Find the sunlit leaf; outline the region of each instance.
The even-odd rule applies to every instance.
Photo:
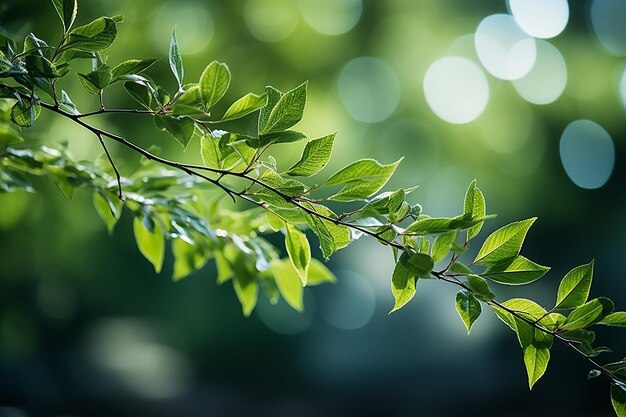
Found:
[[[264,121],[261,117],[264,122],[260,127],[260,134],[267,134],[282,131],[290,128],[301,120],[306,102],[307,92],[307,87],[308,81],[282,95],[275,103]],[[270,94],[268,98],[268,108],[275,98],[275,94]]]
[[[480,303],[472,293],[466,290],[462,290],[457,293],[455,303],[456,309],[466,327],[468,334],[470,333],[473,324],[479,317],[482,311]]]
[[[225,113],[221,120],[225,121],[234,120],[245,116],[266,106],[268,102],[267,92],[260,95],[249,93],[244,96],[232,104]]]
[[[598,322],[613,312],[614,308],[613,302],[609,299],[605,297],[599,297],[588,302],[578,307],[571,312],[561,327],[562,330],[574,330],[581,329]]]
[[[181,52],[178,43],[176,36],[176,29],[175,26],[172,30],[169,49],[169,61],[170,67],[177,81],[179,88],[179,90],[182,89],[184,74],[184,70]]]
[[[145,222],[138,217],[135,217],[133,224],[135,239],[139,249],[146,259],[152,263],[156,272],[160,273],[163,264],[165,243],[163,233],[157,223],[153,223],[153,229],[152,231],[147,228]]]
[[[522,256],[516,256],[516,257],[503,260],[493,264],[486,269],[481,275],[482,276],[500,284],[513,285],[521,285],[530,283],[542,277],[550,268],[535,263]]]
[[[558,290],[556,303],[554,309],[569,309],[578,307],[584,304],[588,298],[592,281],[594,266],[593,261],[588,264],[578,266],[567,273],[561,282]]]
[[[509,224],[497,230],[487,237],[474,261],[476,263],[487,265],[492,265],[505,259],[514,257],[518,255],[530,226],[535,222],[536,218],[532,218],[526,220]]]
[[[303,286],[306,286],[308,271],[311,260],[311,252],[308,240],[305,234],[289,223],[286,224],[285,244],[289,258],[299,277]]]
[[[227,65],[221,62],[213,61],[204,70],[200,78],[199,86],[200,92],[205,108],[208,109],[217,103],[225,94],[230,84],[231,75]]]
[[[328,162],[331,155],[335,137],[334,133],[323,137],[309,141],[306,145],[299,161],[297,162],[284,173],[290,176],[311,176],[315,174],[325,167]]]
[[[303,300],[303,286],[298,273],[291,262],[287,260],[273,260],[271,263],[271,268],[275,281],[280,293],[288,304],[296,310],[300,312],[304,311]]]
[[[399,262],[397,262],[394,269],[391,282],[391,288],[394,299],[394,305],[389,313],[397,311],[409,302],[415,296],[417,279],[412,273]]]

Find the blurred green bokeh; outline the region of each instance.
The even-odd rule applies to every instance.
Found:
[[[391,256],[377,244],[360,241],[334,256],[330,263],[341,281],[336,285],[306,291],[304,314],[262,304],[250,319],[243,318],[233,290],[216,285],[212,266],[178,283],[170,282],[171,258],[157,277],[135,247],[130,218],[124,216],[112,236],[108,236],[84,192],[68,202],[51,184],[40,182],[36,194],[0,195],[0,415],[150,416],[239,415],[480,415],[610,416],[611,412],[605,381],[586,381],[587,364],[564,349],[556,346],[547,376],[529,393],[516,338],[490,314],[484,314],[468,338],[454,310],[454,290],[426,281],[408,308],[389,317]],[[166,59],[171,27],[176,24],[188,81],[196,81],[206,64],[215,59],[228,63],[234,80],[224,103],[271,84],[284,91],[309,79],[309,101],[299,129],[314,138],[338,130],[333,159],[325,174],[361,157],[374,157],[385,163],[406,157],[389,187],[420,185],[413,198],[431,215],[453,215],[461,209],[464,190],[475,177],[486,195],[489,211],[500,215],[486,227],[484,234],[509,221],[539,215],[524,248],[531,259],[554,267],[546,281],[521,289],[499,289],[502,297],[527,296],[549,305],[562,275],[574,266],[596,259],[596,279],[591,294],[611,296],[620,310],[626,308],[626,285],[620,263],[626,235],[624,184],[624,57],[619,55],[626,38],[615,20],[626,19],[620,0],[570,1],[568,25],[560,35],[546,40],[559,51],[567,68],[565,89],[557,100],[544,106],[528,103],[510,82],[490,76],[474,50],[474,32],[484,17],[508,11],[507,1],[397,0],[242,0],[230,1],[82,0],[78,21],[81,25],[101,15],[125,14],[117,40],[107,52],[113,65],[129,58],[162,58],[149,72],[161,84],[175,89]],[[473,62],[486,77],[489,92],[485,110],[474,120],[460,126],[443,121],[430,108],[424,93],[424,79],[431,64],[446,56],[459,56]],[[60,25],[51,4],[43,0],[5,0],[0,6],[0,26],[19,39],[31,32],[53,44],[60,36]],[[35,126],[27,131],[28,145],[65,141],[76,158],[94,159],[102,152],[97,141],[79,127],[44,113]],[[171,159],[199,160],[197,142],[183,154],[179,146],[140,117],[123,115],[101,119],[97,123],[144,146],[157,143]],[[593,129],[578,132],[584,145],[561,136],[571,122],[588,118],[606,131],[614,148],[614,162]],[[82,92],[77,78],[62,83],[81,111],[97,108],[96,99]],[[137,161],[121,148],[112,148],[123,172],[131,172]],[[105,97],[110,107],[134,106],[122,88]],[[598,334],[607,344],[626,351],[625,338],[615,331]],[[291,147],[273,156],[286,167],[298,157]]]

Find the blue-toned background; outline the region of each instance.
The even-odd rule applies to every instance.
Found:
[[[285,91],[308,79],[310,96],[300,129],[311,137],[339,131],[330,172],[359,157],[374,157],[386,163],[406,156],[390,187],[421,185],[412,197],[431,215],[455,215],[461,210],[464,189],[475,177],[486,196],[489,211],[500,215],[486,226],[481,236],[510,221],[539,215],[523,249],[531,259],[554,268],[543,281],[524,288],[497,288],[500,299],[522,295],[551,306],[560,278],[575,265],[597,260],[592,296],[610,295],[622,311],[626,306],[626,286],[622,264],[626,249],[624,140],[626,136],[626,1],[494,0],[476,2],[444,0],[250,0],[221,1],[83,0],[80,4],[79,25],[103,14],[125,13],[117,40],[108,52],[112,65],[129,58],[163,58],[149,73],[166,86],[175,88],[166,60],[171,27],[176,24],[189,82],[197,79],[206,64],[215,59],[228,62],[234,79],[226,103],[249,91],[261,92],[267,83]],[[108,236],[84,192],[66,201],[52,185],[42,181],[36,194],[0,195],[0,416],[191,416],[218,415],[281,416],[460,416],[612,416],[605,380],[585,381],[589,366],[570,350],[555,345],[547,375],[529,393],[520,349],[512,332],[486,311],[468,337],[454,307],[454,289],[433,281],[420,281],[415,299],[403,310],[388,317],[392,302],[389,286],[392,264],[389,250],[365,239],[336,254],[329,264],[340,278],[337,285],[306,289],[304,314],[262,301],[250,318],[245,319],[230,285],[217,286],[212,265],[176,284],[170,280],[171,257],[159,276],[141,256],[132,239],[131,217],[123,217],[112,236]],[[49,1],[7,0],[0,4],[0,25],[20,39],[30,31],[52,43],[60,37],[60,24]],[[102,150],[89,134],[57,117],[46,115],[27,134],[32,143],[67,142],[77,158],[95,158]],[[100,119],[99,124],[146,146],[157,142],[170,157],[197,160],[197,142],[183,155],[178,145],[153,128],[151,120],[122,116]],[[624,332],[599,331],[599,345],[608,344],[625,356]],[[64,85],[81,110],[95,105],[74,79]],[[106,97],[111,107],[132,105],[121,90]],[[125,170],[135,163],[119,149],[113,148]],[[290,163],[298,153],[289,148],[274,155]]]

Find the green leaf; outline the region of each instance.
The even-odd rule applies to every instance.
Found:
[[[561,330],[574,330],[581,329],[598,322],[613,312],[614,308],[614,304],[610,299],[603,297],[599,297],[586,303],[572,311],[561,326]]]
[[[200,78],[199,86],[202,99],[205,109],[209,109],[219,101],[225,94],[230,84],[231,75],[227,65],[213,60],[204,70]]]
[[[423,215],[416,220],[405,229],[403,234],[408,235],[424,235],[440,233],[445,233],[450,231],[468,228],[485,220],[485,218],[472,220],[463,216],[459,216],[452,218],[430,218]]]
[[[106,17],[101,17],[86,25],[78,27],[72,30],[68,37],[68,41],[58,51],[64,51],[70,49],[86,52],[94,52],[102,50],[111,45],[117,34],[116,23],[113,19]]]
[[[56,11],[60,18],[63,25],[64,33],[71,29],[71,27],[76,19],[78,6],[77,0],[52,0],[53,5]]]
[[[622,388],[621,388],[614,384],[612,384],[610,390],[611,402],[615,412],[618,417],[626,417],[626,391]]]
[[[59,108],[67,113],[71,114],[72,115],[76,115],[80,114],[73,102],[71,100],[67,93],[63,89],[61,92],[61,99],[59,103]]]
[[[271,112],[278,102],[283,95],[284,94],[272,86],[267,86],[265,92],[267,96],[267,102],[266,106],[262,108],[259,115],[258,128],[258,132],[263,132],[267,125]]]
[[[15,128],[9,124],[0,124],[0,147],[15,144],[23,141],[24,140],[20,133],[16,130],[20,128]]]
[[[335,133],[309,141],[306,145],[299,161],[297,162],[284,173],[290,176],[302,176],[307,177],[316,174],[326,166],[331,156],[334,141],[336,133]]]
[[[265,214],[266,214],[267,220],[270,227],[273,231],[278,231],[285,227],[285,221],[280,217],[272,212],[268,210],[267,210]]]
[[[235,272],[232,278],[233,280],[233,286],[238,299],[241,303],[244,316],[249,317],[257,304],[259,287],[257,282],[249,271],[244,272],[246,273],[241,273]]]
[[[626,312],[616,312],[610,314],[601,320],[599,323],[604,325],[620,327],[626,327]]]
[[[279,260],[275,259],[271,261],[271,269],[274,275],[274,279],[281,294],[287,303],[297,311],[301,312],[304,310],[303,301],[303,287],[298,273],[292,264],[292,263],[286,260]]]
[[[327,259],[336,251],[347,246],[351,241],[351,234],[350,229],[346,226],[338,224],[328,219],[337,219],[336,214],[326,207],[320,204],[308,203],[303,203],[303,206],[323,216],[324,218],[308,213],[305,215],[308,225],[318,238],[320,243],[320,247],[323,257]]]
[[[105,224],[108,230],[109,234],[112,234],[114,228],[121,215],[122,202],[116,197],[109,195],[108,193],[94,192],[93,195],[93,204],[97,213]]]
[[[229,262],[222,252],[217,251],[214,253],[215,259],[215,263],[218,275],[217,278],[217,283],[221,285],[226,282],[232,277],[233,273],[232,269]]]
[[[308,271],[311,260],[311,252],[308,240],[305,234],[303,233],[290,223],[286,223],[286,227],[285,244],[289,258],[299,277],[303,286],[306,286]]]
[[[126,79],[127,78],[124,76],[140,74],[158,61],[158,59],[146,59],[140,60],[136,59],[132,59],[121,63],[113,68],[111,71],[112,78],[111,83],[112,83]]]
[[[60,75],[56,68],[48,59],[43,56],[39,55],[27,55],[25,58],[25,64],[27,69],[32,76],[36,77],[35,80],[38,78],[59,78]],[[46,87],[42,85],[42,88]]]
[[[307,286],[313,286],[320,285],[326,283],[334,283],[338,280],[333,273],[320,261],[314,258],[312,258],[308,269]]]
[[[86,74],[76,73],[83,87],[89,92],[93,94],[99,94],[102,89],[106,88],[110,84],[112,77],[111,72],[107,66],[104,66],[99,69]]]
[[[135,217],[133,224],[134,233],[136,242],[140,251],[146,259],[152,263],[156,272],[159,273],[162,267],[164,256],[164,247],[165,245],[163,233],[157,223],[152,223],[155,228],[151,231],[146,228],[145,222],[138,217]]]
[[[518,255],[520,251],[526,235],[531,225],[535,222],[536,218],[532,218],[523,221],[512,223],[501,228],[492,233],[485,241],[478,253],[474,262],[485,265],[492,265],[504,259],[514,257]]]
[[[146,83],[137,83],[128,81],[124,83],[124,87],[131,97],[143,106],[148,109],[152,108],[153,95],[153,91],[150,86]]]
[[[533,344],[542,344],[548,347],[552,346],[553,337],[550,335],[531,326],[526,320],[533,322],[538,320],[538,324],[551,328],[554,324],[554,318],[546,313],[544,308],[533,301],[521,298],[515,298],[503,302],[502,305],[508,309],[522,316],[525,320],[520,319],[508,311],[496,306],[491,305],[497,315],[501,320],[515,331],[518,337],[518,341],[523,349]]]
[[[532,389],[534,385],[545,373],[550,359],[550,353],[548,348],[534,345],[524,348],[524,361],[528,376],[529,388]]]
[[[533,262],[522,256],[515,256],[517,257],[502,260],[490,266],[480,275],[500,284],[511,285],[521,285],[530,283],[540,278],[548,272],[550,268]]]
[[[180,90],[182,90],[184,71],[181,53],[176,36],[176,30],[175,26],[172,30],[169,51],[169,61],[170,67],[177,81]]]
[[[429,278],[433,268],[434,264],[433,259],[428,255],[424,253],[415,253],[403,252],[399,260],[403,267],[419,278]]]
[[[13,106],[11,110],[11,121],[16,124],[22,127],[28,127],[32,126],[39,115],[41,110],[41,107],[39,103],[27,99],[23,99],[16,102]]]
[[[469,335],[473,324],[479,317],[482,311],[480,303],[472,293],[466,290],[461,290],[457,293],[455,303],[457,312],[465,325]]]
[[[451,231],[446,233],[440,234],[434,241],[431,254],[434,262],[437,263],[444,259],[449,252],[453,242],[455,241],[457,235],[457,231]]]
[[[183,279],[193,272],[200,269],[205,265],[209,258],[210,253],[205,250],[203,246],[196,244],[193,245],[179,238],[172,241],[172,251],[174,258],[174,265],[172,279],[176,281]]]
[[[262,135],[250,142],[250,146],[257,148],[261,148],[273,144],[286,143],[290,143],[298,141],[307,138],[303,133],[291,130],[283,131]]]
[[[476,185],[477,181],[473,179],[466,193],[464,201],[464,214],[468,215],[472,219],[478,219],[486,217],[486,205],[484,195]],[[467,229],[467,241],[478,235],[483,225],[483,221]]]
[[[168,132],[173,137],[186,149],[195,132],[195,124],[192,119],[182,116],[171,117],[167,116],[162,116],[156,115],[154,119],[155,126],[160,130]]]
[[[203,103],[200,91],[200,87],[198,85],[194,85],[189,88],[185,86],[185,90],[172,105],[172,110],[174,115],[183,115],[195,117],[206,114],[203,108]]]
[[[239,99],[230,106],[222,118],[222,121],[228,121],[238,119],[262,108],[267,105],[268,101],[267,92],[260,95],[249,93]]]
[[[474,295],[477,299],[481,301],[488,302],[495,298],[495,294],[491,291],[486,280],[479,276],[470,274],[468,277],[467,285],[472,291]]]
[[[308,81],[304,83],[282,95],[272,108],[263,125],[260,125],[260,134],[264,135],[289,129],[301,120],[306,102],[307,90]],[[276,96],[269,95],[268,106],[273,102]]]
[[[359,160],[343,168],[331,176],[322,186],[345,185],[340,191],[330,197],[330,199],[340,201],[352,201],[367,198],[381,189],[388,181],[395,171],[397,167],[402,160],[402,158],[397,161],[388,165],[384,165],[372,159],[365,159]]]
[[[594,260],[588,264],[579,266],[573,269],[565,275],[559,286],[556,303],[554,309],[569,309],[578,307],[584,304],[588,298],[592,281],[594,265]]]
[[[411,273],[408,269],[403,266],[401,262],[397,262],[394,269],[391,282],[391,290],[395,300],[394,305],[389,314],[390,314],[398,310],[408,303],[414,296],[416,292],[417,277]]]

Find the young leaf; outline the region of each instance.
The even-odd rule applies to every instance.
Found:
[[[431,273],[434,266],[433,259],[428,255],[424,253],[415,253],[403,252],[400,257],[399,261],[405,269],[409,270],[412,274],[419,278],[429,278]]]
[[[172,244],[172,251],[174,258],[174,263],[172,279],[176,281],[183,279],[193,272],[202,268],[208,260],[210,254],[200,245],[192,245],[182,239],[173,239]]]
[[[292,127],[301,120],[306,102],[307,90],[308,81],[282,95],[271,110],[260,130],[261,135],[283,131]],[[273,100],[268,100],[268,106],[270,104]],[[269,96],[272,99],[276,97]]]
[[[231,75],[227,65],[213,60],[204,70],[200,78],[199,86],[202,99],[205,109],[209,109],[223,97],[227,90],[230,84]]]
[[[402,159],[387,165],[383,165],[372,159],[365,159],[359,160],[341,169],[330,177],[322,186],[345,185],[340,191],[330,197],[330,199],[340,201],[352,201],[367,198],[381,189],[388,181],[395,171]]]
[[[532,389],[537,380],[543,376],[547,369],[548,363],[550,359],[550,353],[548,347],[533,345],[524,348],[524,361],[528,376],[529,388]]]
[[[479,276],[470,274],[468,277],[467,285],[472,291],[474,295],[477,299],[481,301],[488,302],[494,299],[495,295],[490,289],[486,280]]]
[[[72,115],[76,115],[80,114],[73,102],[71,100],[67,93],[63,89],[61,92],[61,99],[59,103],[59,108],[67,113],[71,114]]]
[[[397,262],[394,269],[391,282],[391,289],[395,301],[393,307],[389,313],[390,314],[398,310],[408,303],[415,295],[417,279],[415,275],[414,275],[399,262]]]
[[[603,297],[599,297],[586,303],[572,311],[560,328],[563,330],[574,330],[581,329],[598,322],[613,312],[614,307],[613,303],[610,299]]]
[[[479,317],[482,311],[480,303],[471,292],[464,290],[460,290],[457,294],[455,303],[457,311],[459,315],[466,327],[468,334],[470,333],[472,325]]]
[[[486,205],[484,195],[476,185],[477,181],[473,180],[467,190],[464,201],[464,214],[468,215],[472,219],[478,219],[486,217]],[[467,230],[467,241],[478,235],[484,222],[480,222]]]
[[[176,30],[175,26],[172,30],[169,51],[169,61],[170,67],[177,81],[180,90],[182,90],[184,71],[181,53],[176,36]]]
[[[125,76],[132,75],[136,75],[141,73],[158,61],[158,59],[146,59],[142,60],[132,59],[121,63],[113,68],[111,71],[112,78],[111,83],[114,83],[125,79]]]
[[[349,228],[343,225],[337,224],[335,222],[307,213],[306,220],[309,226],[319,239],[321,252],[324,258],[328,258],[336,251],[347,246],[351,241],[351,233]],[[327,218],[336,219],[337,215],[328,208],[319,204],[305,203],[304,206]]]
[[[254,276],[248,270],[234,272],[233,277],[233,287],[238,299],[241,303],[244,316],[249,318],[257,303],[259,286]]]
[[[155,271],[159,273],[162,267],[164,256],[164,236],[157,223],[151,223],[154,225],[152,231],[148,229],[144,223],[139,217],[135,217],[133,224],[134,233],[136,242],[140,251],[146,259],[150,261],[154,267]]]
[[[62,22],[64,31],[65,32],[69,31],[75,20],[77,15],[77,11],[78,7],[77,0],[52,0],[53,5]]]
[[[105,17],[101,17],[86,25],[78,27],[72,30],[68,37],[68,41],[58,50],[63,51],[71,49],[84,52],[94,52],[102,50],[111,45],[117,35],[116,22],[111,18]]]
[[[97,213],[105,224],[109,233],[112,234],[114,228],[121,215],[122,202],[117,198],[112,198],[109,195],[98,192],[93,192],[93,204]]]
[[[228,121],[238,119],[262,108],[267,105],[268,101],[267,92],[260,95],[249,93],[239,99],[230,106],[222,118],[222,121]]]
[[[275,259],[271,261],[271,269],[273,273],[276,284],[281,294],[287,303],[297,311],[301,312],[304,310],[303,301],[303,286],[299,274],[290,261],[284,260],[279,260]]]
[[[321,262],[319,260],[312,258],[309,266],[307,284],[308,287],[328,283],[334,283],[338,280],[333,273]]]
[[[594,265],[594,261],[589,262],[591,263],[576,267],[566,274],[559,286],[556,303],[554,309],[569,309],[578,307],[584,304],[588,298],[592,281]]]
[[[188,144],[192,138],[195,131],[195,123],[190,118],[182,116],[171,117],[167,116],[157,116],[153,117],[155,125],[159,130],[166,131],[186,149]]]
[[[489,266],[507,258],[511,258],[518,255],[527,233],[531,225],[535,222],[536,218],[532,218],[526,220],[509,224],[495,231],[486,239],[473,263],[477,263]]]
[[[515,298],[503,302],[502,305],[508,309],[517,313],[526,319],[523,320],[515,316],[508,311],[496,306],[492,306],[498,317],[513,330],[516,332],[521,347],[524,348],[534,344],[540,343],[546,345],[547,347],[551,346],[553,339],[552,335],[548,334],[536,329],[525,320],[536,321],[540,324],[548,328],[554,327],[554,318],[546,313],[544,308],[531,300],[520,298]]]
[[[308,271],[311,260],[311,254],[309,242],[305,234],[303,233],[290,223],[285,223],[286,227],[285,244],[289,258],[299,277],[303,286],[306,286]]]
[[[217,277],[217,283],[220,285],[228,281],[232,277],[233,273],[232,269],[228,260],[224,254],[219,251],[214,252],[215,259],[215,263],[217,271],[218,276]],[[228,246],[223,250],[226,251]]]
[[[611,401],[614,410],[618,417],[626,417],[626,391],[622,388],[614,384],[612,384],[610,389],[610,393]]]
[[[290,176],[302,176],[307,177],[315,174],[325,167],[328,162],[331,155],[335,137],[335,133],[323,137],[309,141],[306,145],[299,161],[297,162],[284,173]]]
[[[259,115],[258,128],[258,132],[263,132],[267,127],[268,121],[271,113],[274,108],[280,99],[284,94],[272,86],[267,86],[265,92],[267,95],[267,102],[266,106],[262,108]]]
[[[601,320],[599,323],[604,325],[620,327],[626,327],[626,312],[616,312],[610,314]]]
[[[451,246],[457,235],[457,231],[451,231],[446,233],[440,234],[434,241],[431,254],[434,262],[436,263],[444,259],[450,250]]]
[[[417,220],[410,224],[404,231],[404,235],[424,235],[440,233],[445,233],[450,231],[468,228],[479,223],[484,221],[487,218],[477,219],[466,219],[465,216],[459,216],[452,218],[431,218],[423,216],[425,217],[420,216]]]
[[[19,126],[24,127],[28,127],[32,126],[39,115],[41,110],[41,107],[39,103],[27,99],[23,99],[16,102],[13,106],[11,110],[11,121]]]
[[[99,94],[101,90],[102,90],[110,84],[112,77],[111,72],[107,66],[104,66],[99,69],[86,74],[76,73],[83,87],[89,92],[93,94]]]
[[[182,115],[194,117],[200,116],[204,114],[203,103],[202,98],[200,93],[200,89],[198,85],[194,85],[190,87],[184,86],[185,90],[172,105],[172,110],[174,115]]]
[[[535,263],[522,256],[515,256],[517,257],[502,260],[490,266],[480,275],[500,284],[511,285],[521,285],[530,283],[542,277],[550,268]]]

